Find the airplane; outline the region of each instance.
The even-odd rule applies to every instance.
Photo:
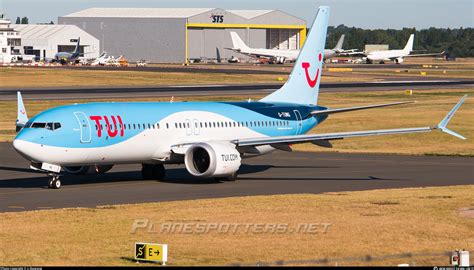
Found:
[[[465,140],[465,138],[446,127],[467,96],[461,99],[438,125],[432,126],[362,131],[306,134],[310,130],[327,119],[332,114],[411,103],[401,102],[331,109],[317,104],[323,61],[324,48],[330,8],[322,5],[318,10],[311,30],[287,82],[278,90],[257,101],[251,99],[241,102],[102,102],[68,105],[48,109],[28,120],[20,92],[18,95],[18,116],[16,126],[21,129],[13,141],[13,146],[16,151],[31,162],[30,168],[46,173],[51,176],[47,186],[54,189],[61,188],[60,174],[105,173],[117,164],[142,164],[141,174],[144,179],[163,179],[166,173],[165,164],[184,164],[186,169],[192,176],[200,178],[213,178],[218,181],[235,181],[243,159],[270,153],[276,150],[291,151],[291,144],[309,143],[324,147],[332,147],[331,141],[353,137],[426,132],[439,130]]]
[[[109,59],[112,57],[107,55],[107,52],[104,51],[98,56],[100,57],[95,58],[91,63],[92,66],[101,65],[103,66],[107,64]]]
[[[351,55],[362,55],[366,58],[366,62],[370,64],[375,61],[379,61],[379,63],[383,64],[387,61],[394,61],[397,65],[403,62],[405,57],[433,56],[440,55],[444,54],[444,51],[439,53],[421,54],[409,54],[413,51],[414,35],[415,34],[411,34],[404,48],[400,50],[388,50],[380,51],[362,52],[358,53],[358,52],[351,53]]]
[[[74,51],[72,52],[59,52],[55,54],[53,61],[58,62],[59,62],[64,65],[64,64],[71,63],[76,63],[79,61],[79,57],[85,54],[80,52],[80,37],[77,38],[77,43]]]
[[[295,61],[300,53],[300,50],[283,50],[273,49],[251,48],[247,46],[236,32],[230,32],[233,45],[233,48],[225,48],[242,54],[251,56],[259,58],[268,58],[273,59],[275,63],[282,64],[286,61]],[[344,40],[345,35],[341,35],[341,36],[336,45],[333,49],[324,49],[324,59],[328,59],[332,57],[346,53],[352,53],[356,50],[353,49],[349,50],[343,50],[342,47]]]

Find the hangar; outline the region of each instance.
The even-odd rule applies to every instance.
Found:
[[[21,34],[21,53],[27,55],[37,55],[35,56],[42,59],[47,58],[53,58],[57,52],[73,52],[77,42],[77,38],[80,37],[80,48],[81,52],[85,53],[85,57],[90,58],[94,58],[99,56],[99,40],[78,27],[74,25],[51,25],[21,24],[16,25],[11,25],[13,29]]]
[[[285,49],[299,49],[302,45],[306,36],[306,24],[304,20],[277,10],[225,10],[217,8],[90,8],[57,18],[59,23],[75,25],[99,39],[101,46],[101,51],[106,51],[112,55],[123,55],[133,62],[142,59],[152,62],[161,63],[184,63],[190,60],[197,60],[212,61],[217,59],[219,54],[221,59],[227,59],[237,53],[224,49],[232,47],[230,32],[235,30],[249,46],[258,48]]]

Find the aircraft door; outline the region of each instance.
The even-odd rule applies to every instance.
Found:
[[[74,114],[76,118],[78,121],[80,129],[80,142],[83,143],[90,143],[91,141],[91,129],[90,124],[86,115],[82,112],[74,112]]]
[[[302,128],[302,118],[300,112],[298,110],[294,110],[294,112],[296,119],[296,135],[301,134]]]
[[[190,134],[191,136],[193,132],[192,129],[193,129],[192,125],[191,120],[187,119],[185,121],[186,135],[190,136]]]
[[[193,119],[193,131],[194,135],[199,135],[200,133],[200,123],[197,119]]]

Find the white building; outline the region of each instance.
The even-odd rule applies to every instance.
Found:
[[[218,8],[91,8],[58,17],[58,25],[76,25],[99,39],[103,50],[113,55],[125,55],[129,61],[137,61],[141,59],[157,63],[183,63],[189,60],[215,60],[219,56],[223,59],[229,59],[233,56],[244,57],[224,48],[232,48],[230,32],[236,32],[250,47],[288,50],[301,48],[306,36],[306,24],[304,20],[278,10],[226,10]]]
[[[21,39],[22,49],[21,53],[28,55],[37,55],[35,56],[42,59],[49,58],[53,58],[57,52],[72,52],[76,46],[77,40],[80,36],[80,50],[84,53],[84,57],[89,58],[93,58],[98,57],[100,53],[99,40],[78,27],[74,25],[47,25],[25,24],[19,24],[17,25],[12,25],[13,29],[21,33],[22,41]]]
[[[11,21],[6,18],[4,14],[0,14],[0,63],[11,63],[13,58],[17,57],[20,53],[21,37],[20,33],[16,31],[12,28],[10,26]]]

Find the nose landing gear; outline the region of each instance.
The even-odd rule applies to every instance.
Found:
[[[48,184],[48,188],[57,189],[59,189],[61,186],[61,182],[59,178],[59,175],[52,174],[52,179],[51,179]]]

